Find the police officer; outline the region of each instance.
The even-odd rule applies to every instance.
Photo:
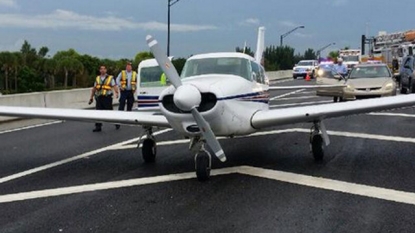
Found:
[[[117,77],[116,81],[119,86],[120,90],[119,109],[119,111],[123,111],[125,110],[125,106],[127,103],[127,111],[131,111],[134,101],[134,97],[136,93],[137,75],[137,72],[133,71],[132,70],[132,66],[131,62],[127,62],[126,67],[126,69],[121,71]],[[116,125],[116,129],[120,129],[120,125]]]
[[[343,60],[342,58],[338,58],[337,61],[337,65],[336,63],[335,68],[336,72],[344,77],[346,77],[348,72],[347,66],[343,64]]]
[[[113,76],[107,74],[107,70],[105,65],[100,65],[100,75],[97,76],[93,87],[91,91],[91,95],[90,97],[89,104],[92,104],[95,96],[96,104],[96,110],[113,110],[112,101],[112,97],[114,92],[115,98],[118,98],[118,88],[113,77]],[[102,129],[102,123],[95,123],[95,127],[92,132],[100,132]]]

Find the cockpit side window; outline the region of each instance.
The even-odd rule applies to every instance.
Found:
[[[262,83],[261,78],[261,74],[259,65],[256,63],[251,61],[251,64],[252,74],[254,74],[254,81],[259,82],[257,83]]]
[[[265,84],[265,70],[263,66],[260,66],[260,71],[261,79],[261,83]]]

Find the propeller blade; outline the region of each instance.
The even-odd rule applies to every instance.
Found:
[[[223,162],[227,161],[226,160],[226,157],[222,148],[215,136],[209,124],[202,116],[195,107],[191,111],[191,112],[204,138],[209,146],[213,151],[218,159]]]
[[[176,89],[180,86],[182,85],[182,83],[177,71],[174,66],[171,62],[169,58],[163,53],[157,41],[150,35],[149,34],[146,38],[147,43],[150,48],[150,49],[158,63],[161,68],[167,77]]]

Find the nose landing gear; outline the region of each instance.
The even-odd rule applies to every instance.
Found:
[[[194,137],[191,141],[189,149],[194,152],[195,152],[195,165],[196,175],[198,180],[203,182],[209,180],[210,176],[211,166],[212,157],[208,150],[205,149],[205,141],[199,137]]]

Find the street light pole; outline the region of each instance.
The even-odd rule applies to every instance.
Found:
[[[333,45],[337,44],[333,42],[334,43],[331,43],[317,50],[317,53],[316,51],[318,59],[320,59],[320,53],[327,48],[332,45]]]
[[[172,6],[181,0],[168,0],[168,13],[167,18],[168,16],[167,23],[168,30],[167,35],[167,56],[170,56],[170,10],[171,6]]]
[[[305,28],[305,26],[301,25],[303,26],[298,26],[295,28],[285,33],[280,36],[280,45],[282,48],[283,44],[283,38],[284,38],[290,34],[291,33],[298,29],[303,28]]]

